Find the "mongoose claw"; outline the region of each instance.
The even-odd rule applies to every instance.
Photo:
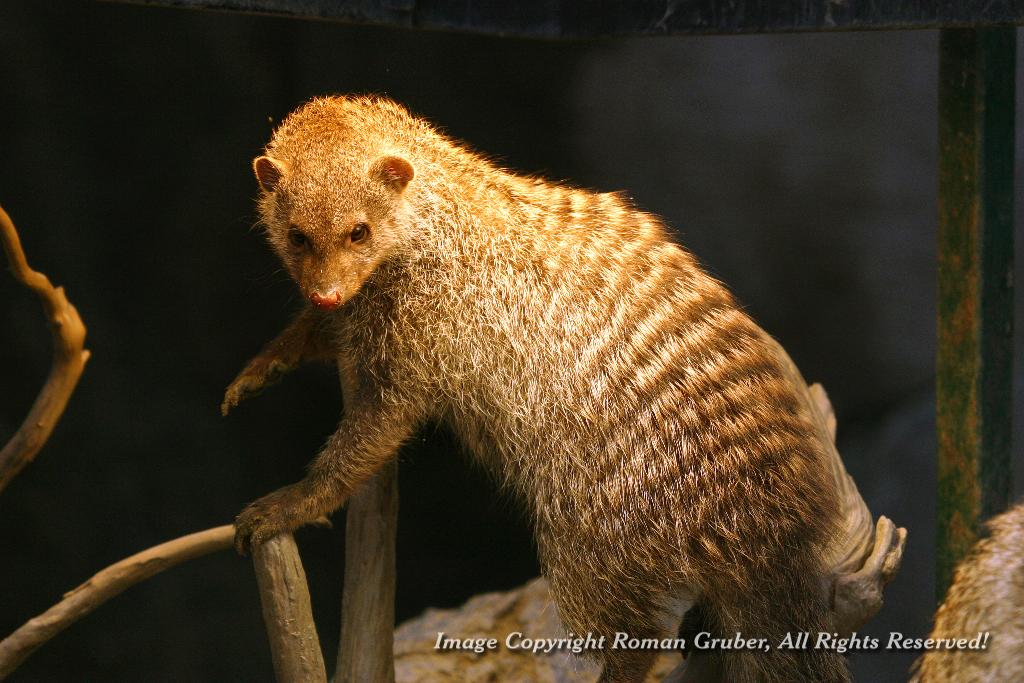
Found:
[[[292,485],[278,490],[251,503],[239,514],[235,521],[235,534],[234,545],[237,552],[244,556],[253,549],[278,534],[291,531],[313,520],[307,519],[301,506],[306,496],[297,489],[298,485]]]
[[[221,406],[221,412],[223,416],[227,416],[231,410],[247,397],[258,392],[263,385],[261,381],[253,377],[244,374],[235,379],[226,391]]]
[[[256,357],[247,366],[229,386],[226,391],[221,406],[221,412],[224,417],[243,400],[257,393],[280,378],[288,369],[286,364],[275,358]]]

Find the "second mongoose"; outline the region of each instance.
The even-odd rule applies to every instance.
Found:
[[[236,543],[241,551],[331,513],[376,472],[423,423],[442,423],[528,509],[542,566],[565,627],[578,634],[659,638],[676,631],[684,607],[698,603],[711,632],[765,639],[769,647],[721,652],[725,681],[831,682],[849,680],[844,658],[828,650],[795,651],[777,647],[789,631],[830,631],[821,556],[839,528],[839,503],[809,416],[783,373],[771,340],[686,250],[675,244],[661,219],[637,209],[621,194],[595,193],[503,170],[384,97],[338,97],[312,100],[285,119],[254,166],[261,191],[260,212],[269,242],[307,299],[309,307],[253,360],[226,392],[224,412],[270,380],[307,359],[335,361],[341,374],[344,410],[340,425],[301,481],[253,502],[236,519]],[[607,648],[591,653],[603,660],[603,683],[641,681],[654,658],[651,651]]]
[[[956,649],[936,648],[928,651],[916,662],[912,683],[959,683],[973,681],[1024,681],[1024,501],[986,522],[988,534],[975,544],[969,555],[956,568],[953,581],[942,604],[936,613],[930,639],[969,639],[979,636],[984,638],[985,649]]]

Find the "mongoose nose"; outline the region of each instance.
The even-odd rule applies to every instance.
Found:
[[[326,294],[321,294],[315,291],[309,295],[310,301],[316,306],[321,309],[328,310],[338,307],[341,302],[341,294],[336,290],[332,290]]]

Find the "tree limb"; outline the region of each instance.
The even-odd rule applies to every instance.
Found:
[[[91,354],[83,348],[86,329],[76,309],[68,300],[62,287],[54,287],[47,276],[34,270],[28,265],[15,226],[5,211],[0,207],[0,235],[10,270],[15,279],[36,293],[41,302],[50,325],[53,341],[53,356],[50,373],[32,408],[19,429],[0,452],[0,492],[4,489],[24,467],[31,461],[46,442],[60,418]]]
[[[31,619],[0,643],[0,680],[4,679],[36,649],[76,621],[126,589],[178,564],[212,552],[231,547],[234,535],[234,525],[225,525],[178,538],[137,553],[108,567],[65,595],[61,601],[42,614]]]
[[[393,683],[395,679],[393,647],[394,641],[395,562],[398,501],[397,463],[393,461],[383,467],[373,479],[365,484],[349,501],[346,514],[346,556],[342,603],[341,634],[333,683],[359,683],[363,681]]]
[[[254,567],[259,588],[264,619],[268,634],[277,683],[326,683],[326,671],[318,636],[312,615],[308,585],[296,544],[291,534],[280,534],[253,549]]]
[[[844,636],[861,627],[880,610],[885,586],[891,581],[900,567],[907,534],[906,529],[896,527],[892,521],[882,515],[875,522],[853,479],[848,473],[836,446],[836,417],[824,388],[819,384],[808,385],[786,352],[776,343],[775,348],[785,373],[800,397],[817,428],[818,440],[825,452],[828,469],[832,475],[841,504],[845,527],[826,558],[826,566],[831,567],[829,597],[833,614],[833,628]]]

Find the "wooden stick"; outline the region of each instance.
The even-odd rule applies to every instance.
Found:
[[[294,538],[291,534],[279,534],[254,549],[253,558],[264,618],[270,644],[276,679],[280,683],[326,683],[326,672],[318,636],[312,614],[310,598],[306,577]]]
[[[881,515],[875,522],[852,477],[848,474],[835,444],[836,420],[833,409],[824,388],[818,384],[808,386],[793,362],[781,346],[775,343],[775,349],[787,377],[797,392],[817,428],[818,440],[825,452],[828,469],[832,475],[843,511],[844,528],[825,559],[826,566],[830,567],[829,592],[834,629],[844,636],[861,627],[880,610],[885,586],[891,581],[900,567],[907,534],[906,529],[896,527],[892,521]]]
[[[67,299],[62,287],[54,287],[47,276],[30,268],[25,257],[15,226],[5,211],[0,207],[0,237],[12,276],[38,295],[50,324],[53,341],[53,356],[49,375],[29,413],[18,430],[0,452],[0,492],[4,489],[35,456],[46,442],[60,418],[91,354],[84,347],[86,329],[76,309]]]
[[[333,683],[361,683],[367,681],[393,683],[395,679],[393,652],[394,638],[395,552],[398,506],[397,463],[393,461],[387,465],[351,499],[347,509],[346,526],[346,558],[341,617],[341,635]]]
[[[40,646],[79,619],[128,588],[180,563],[233,546],[234,525],[225,525],[175,539],[133,555],[108,567],[65,595],[61,601],[42,614],[31,619],[0,643],[0,680],[5,678]]]

